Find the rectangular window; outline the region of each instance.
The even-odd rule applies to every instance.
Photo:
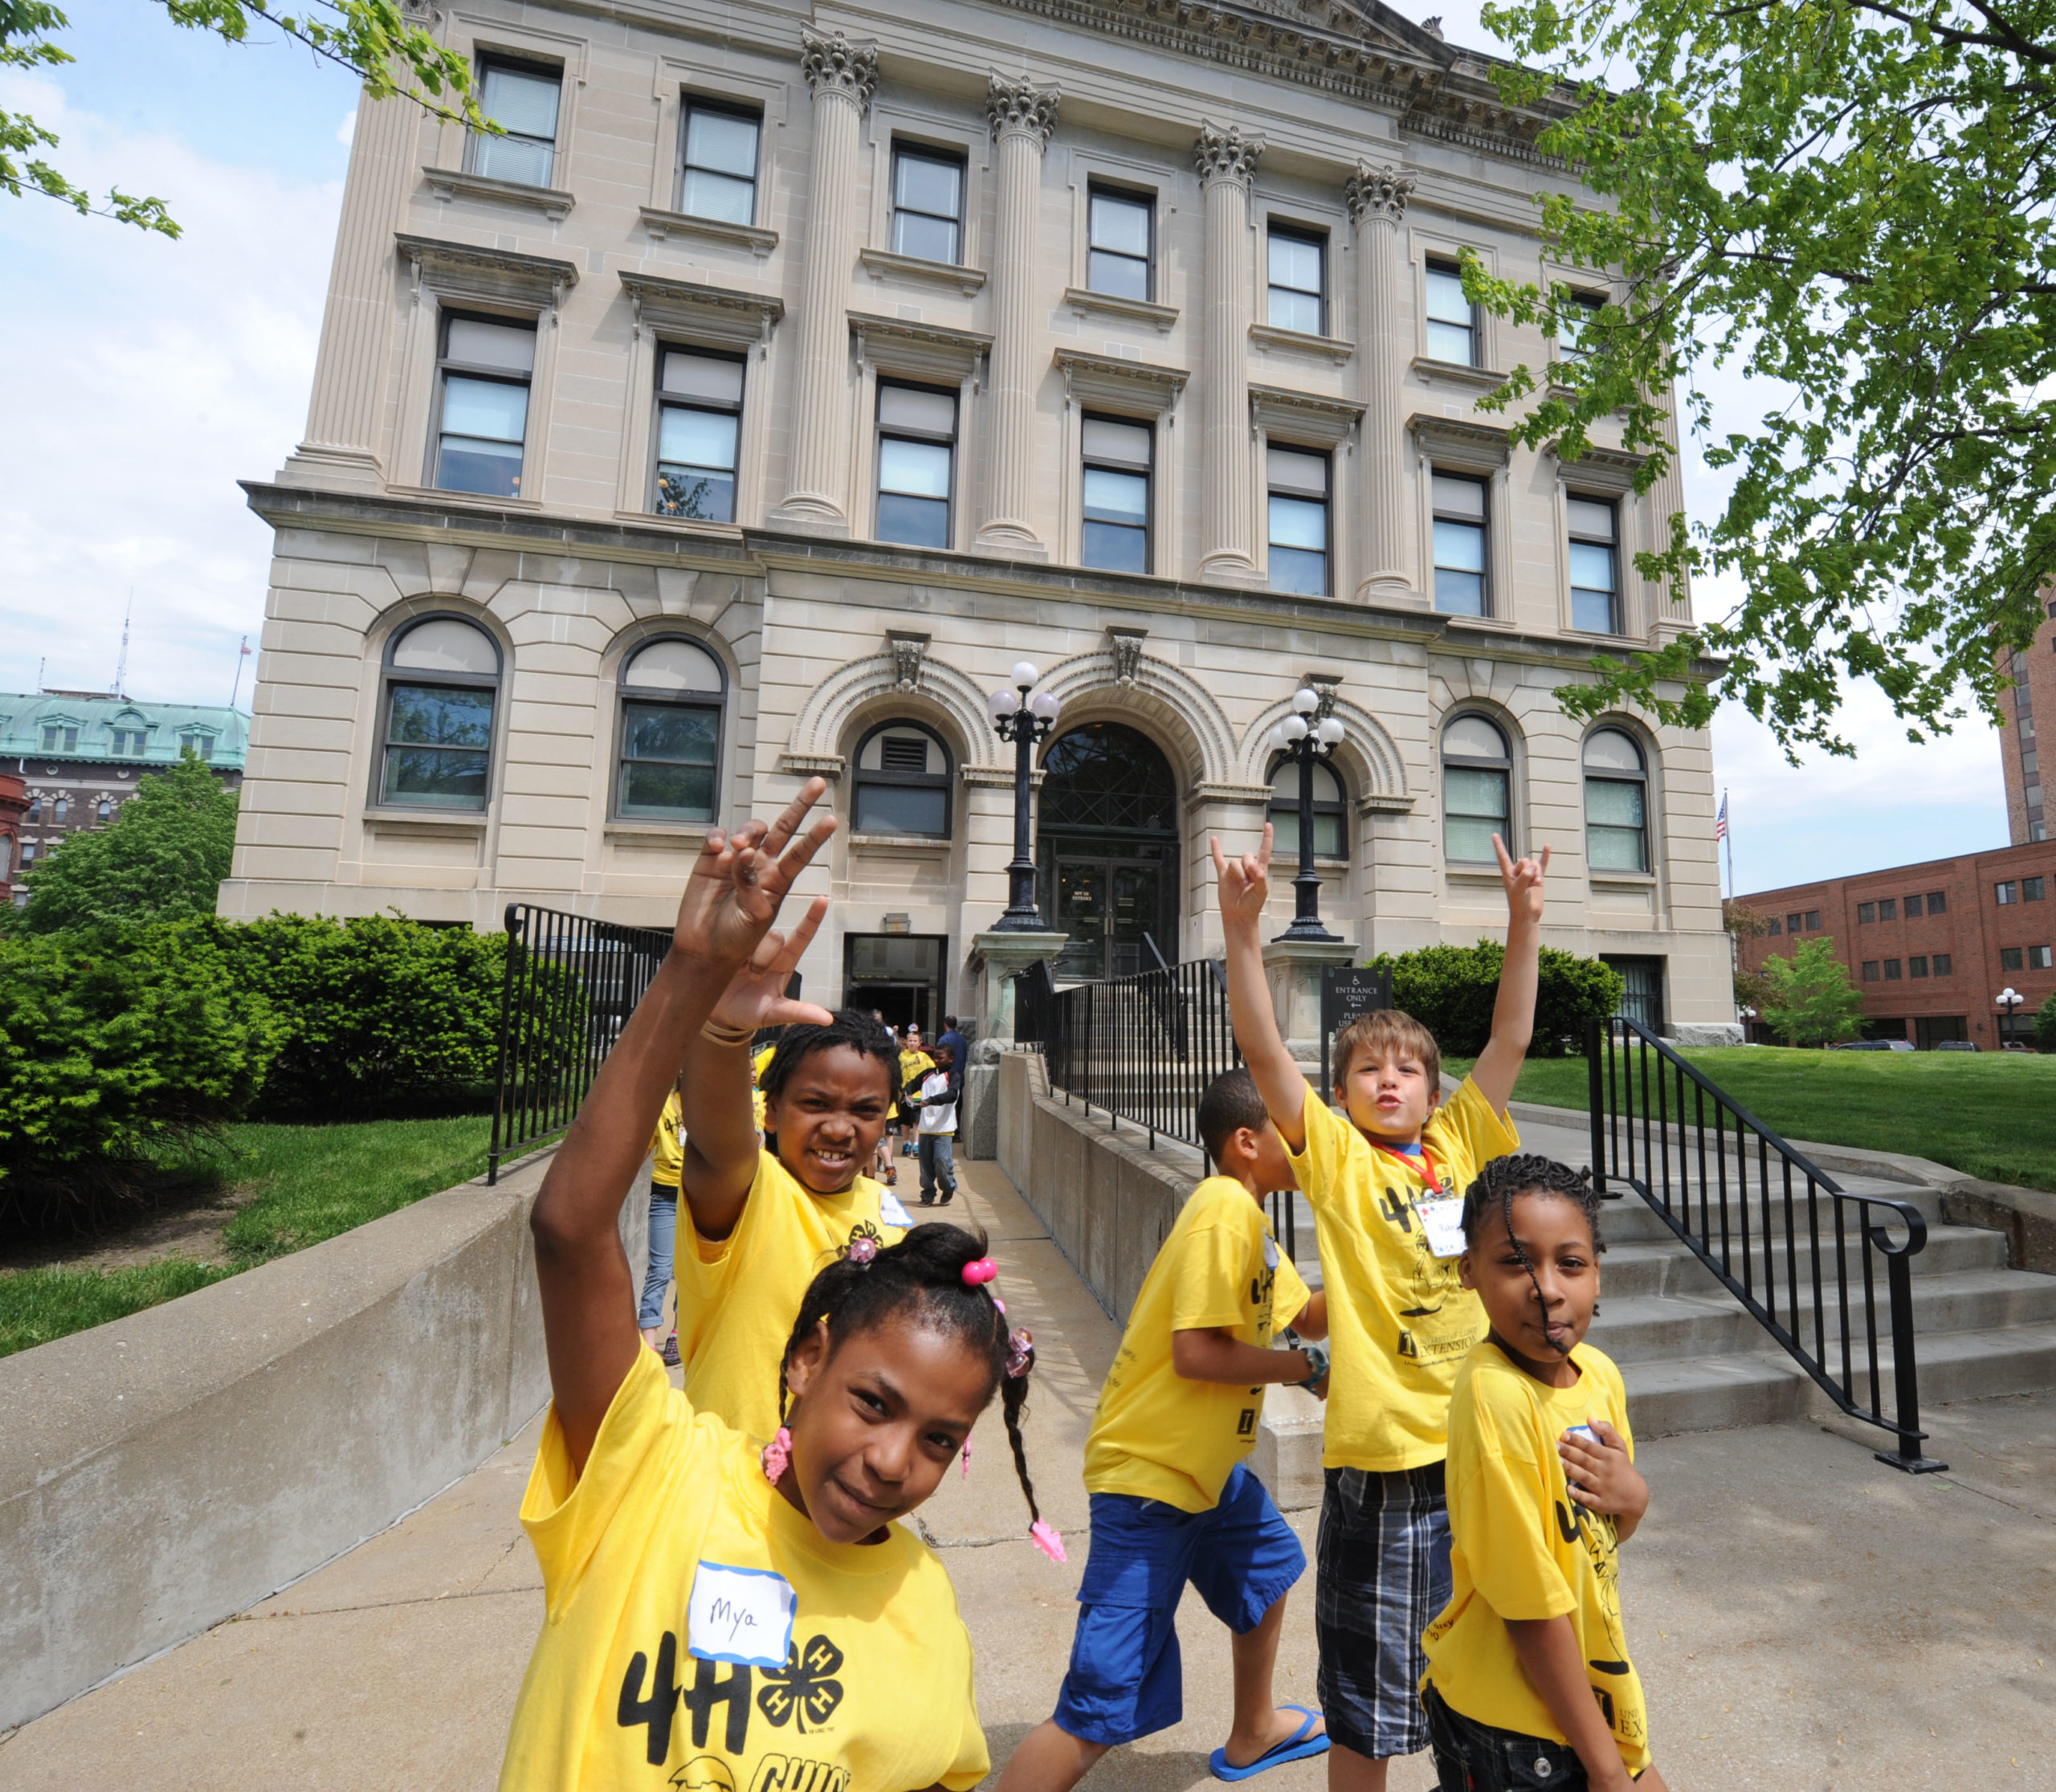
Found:
[[[1326,455],[1273,445],[1267,452],[1269,584],[1272,590],[1298,594],[1326,595],[1328,590],[1329,535],[1329,462]]]
[[[947,548],[950,544],[957,397],[953,391],[881,382],[878,398],[879,455],[877,540],[923,547]]]
[[[2041,901],[2045,899],[2045,879],[2040,876],[2021,879],[2021,900],[2025,902]]]
[[[22,843],[20,851],[20,864],[25,869],[34,863],[39,848],[36,843]]]
[[[71,753],[76,751],[79,733],[79,729],[60,725],[45,725],[42,731],[42,748],[45,753]]]
[[[483,116],[500,126],[505,135],[471,135],[471,171],[482,176],[535,187],[549,188],[553,179],[561,85],[561,68],[490,57],[481,60],[479,108]]]
[[[2016,903],[2018,899],[2017,885],[2013,881],[2001,881],[1995,884],[1995,901],[1999,905],[2009,905]]]
[[[704,521],[728,523],[734,521],[740,418],[744,369],[742,359],[693,350],[666,349],[661,353],[654,509],[659,514]]]
[[[1144,574],[1151,569],[1150,538],[1151,490],[1153,431],[1149,426],[1123,420],[1087,415],[1083,421],[1083,564],[1091,568]]]
[[[684,214],[744,226],[754,224],[761,117],[757,111],[689,96],[685,102],[682,128],[679,210]]]
[[[536,340],[534,325],[448,312],[443,320],[443,353],[439,363],[440,398],[434,484],[437,488],[500,496],[520,496],[525,429]]]
[[[1929,974],[1929,960],[1924,956],[1914,956],[1908,960],[1909,974],[1911,978],[1918,979],[1926,979]]]
[[[932,262],[956,264],[961,261],[965,172],[963,159],[944,151],[906,145],[895,146],[893,171],[893,250],[897,254]]]
[[[1898,919],[1896,899],[1887,898],[1880,900],[1878,905],[1879,919],[1883,922]]]
[[[1610,502],[1574,497],[1566,500],[1573,629],[1581,631],[1608,634],[1621,633],[1616,508]]]
[[[1910,894],[1903,898],[1903,912],[1907,919],[1919,918],[1923,912],[1923,897],[1918,894]]]
[[[2024,968],[2022,948],[2001,948],[2000,956],[2002,970],[2019,971]]]
[[[1902,980],[1902,961],[1896,957],[1883,961],[1884,979],[1889,981]]]
[[[1782,921],[1779,916],[1772,916],[1768,919],[1767,933],[1768,937],[1780,937],[1783,931]]]
[[[1858,917],[1859,925],[1874,924],[1878,917],[1877,904],[1874,902],[1858,904]]]
[[[1880,967],[1879,961],[1867,961],[1862,962],[1862,981],[1879,981]]]
[[[1604,298],[1595,295],[1579,293],[1573,295],[1570,304],[1562,313],[1558,341],[1561,359],[1580,357],[1587,351],[1586,337],[1607,302]]]
[[[180,737],[182,749],[190,751],[203,761],[211,761],[215,738],[212,733],[195,729],[182,733]]]
[[[2046,970],[2052,968],[2052,949],[2048,944],[2028,947],[2026,968]]]
[[[1807,931],[1818,931],[1821,927],[1821,911],[1805,911],[1805,927]]]
[[[473,810],[485,809],[496,692],[487,686],[445,686],[395,682],[390,684],[381,802],[391,805]]]
[[[1267,322],[1271,327],[1312,335],[1324,335],[1324,283],[1326,239],[1324,234],[1272,223],[1269,227],[1267,242],[1268,292]]]
[[[1789,934],[1797,935],[1801,932],[1803,925],[1803,917],[1801,913],[1794,912],[1787,916],[1787,930]]]
[[[1465,366],[1479,365],[1477,352],[1478,331],[1475,310],[1463,292],[1460,269],[1454,263],[1430,262],[1426,271],[1427,356],[1430,359]]]
[[[1114,296],[1148,302],[1153,297],[1153,202],[1146,197],[1094,186],[1089,189],[1087,288]]]
[[[1937,978],[1952,975],[1952,956],[1947,953],[1933,954],[1932,961],[1933,974]]]
[[[1927,912],[1931,916],[1944,913],[1947,909],[1945,892],[1938,891],[1928,892],[1925,899]]]
[[[1484,481],[1435,472],[1430,480],[1434,527],[1435,606],[1443,613],[1482,616],[1488,613],[1487,573],[1487,486]]]

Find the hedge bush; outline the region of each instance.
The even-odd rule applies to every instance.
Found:
[[[1468,1057],[1483,1050],[1488,1039],[1505,949],[1497,941],[1483,938],[1472,946],[1437,945],[1396,955],[1383,953],[1369,965],[1391,973],[1393,1005],[1426,1025],[1446,1054]],[[1529,1056],[1560,1056],[1567,1035],[1574,1051],[1582,1051],[1588,1024],[1617,1012],[1626,986],[1618,974],[1599,961],[1544,946],[1540,949],[1536,1011]]]

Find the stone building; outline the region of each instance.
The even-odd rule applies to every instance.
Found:
[[[2036,716],[2056,716],[2056,585],[2042,593],[2046,614],[2029,651],[2006,655],[2005,671],[2013,684],[2001,696],[2001,708],[2008,726],[2000,739],[2011,843],[2015,847],[2048,839],[2042,775],[2039,770]]]
[[[1720,929],[1707,739],[1626,714],[1581,726],[1552,697],[1597,654],[1663,643],[1690,626],[1689,598],[1634,572],[1682,501],[1675,469],[1639,497],[1636,457],[1602,445],[1574,464],[1520,449],[1475,403],[1510,367],[1576,351],[1470,308],[1454,269],[1466,247],[1503,276],[1559,278],[1597,304],[1604,277],[1541,262],[1534,200],[1566,179],[1532,147],[1544,119],[1500,104],[1486,61],[1369,0],[1246,5],[1163,0],[913,0],[895,8],[622,5],[603,10],[483,0],[434,14],[508,134],[475,137],[397,101],[360,110],[305,441],[249,500],[277,535],[243,814],[224,913],[402,912],[492,928],[514,900],[647,924],[667,917],[704,827],[773,810],[818,773],[844,825],[815,879],[837,904],[806,968],[808,990],[915,1014],[978,1010],[979,941],[1006,904],[1013,751],[995,737],[987,698],[1024,659],[1063,708],[1039,763],[1035,856],[1067,977],[1134,969],[1146,933],[1173,960],[1218,949],[1208,836],[1253,843],[1274,801],[1270,732],[1309,682],[1347,732],[1316,792],[1323,916],[1357,953],[1475,939],[1504,923],[1489,835],[1552,848],[1551,943],[1620,960],[1658,1018],[1732,1032],[1728,951]]]
[[[115,818],[143,776],[174,764],[188,749],[205,761],[226,788],[237,789],[243,778],[250,719],[232,708],[145,702],[104,692],[44,691],[32,694],[0,693],[0,769],[22,780],[26,806],[14,831],[19,843],[5,899],[25,903],[29,894],[18,879],[69,834],[104,826]]]
[[[14,880],[18,872],[20,827],[27,807],[25,782],[18,775],[0,773],[0,904],[12,904],[14,900]]]

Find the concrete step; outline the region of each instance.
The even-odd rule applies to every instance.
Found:
[[[1602,1259],[1604,1291],[1609,1299],[1670,1293],[1711,1294],[1719,1286],[1713,1274],[1666,1231],[1645,1243],[1609,1243]],[[1916,1278],[1971,1271],[2004,1270],[2007,1263],[2006,1240],[1998,1233],[1974,1227],[1937,1227],[1930,1231],[1925,1248],[1911,1260]],[[1797,1267],[1802,1281],[1810,1281],[1813,1255],[1809,1240],[1803,1240],[1797,1254]],[[1781,1239],[1776,1246],[1777,1285],[1782,1289],[1788,1267]],[[1759,1279],[1762,1276],[1764,1255],[1760,1240],[1756,1240],[1752,1258]],[[1831,1247],[1822,1253],[1823,1276],[1833,1276],[1834,1260]],[[1732,1257],[1739,1274],[1741,1254],[1738,1248]]]

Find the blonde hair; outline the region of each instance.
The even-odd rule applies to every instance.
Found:
[[[1424,1063],[1431,1099],[1439,1094],[1441,1064],[1439,1047],[1428,1028],[1409,1015],[1395,1009],[1374,1010],[1350,1023],[1338,1032],[1333,1043],[1332,1061],[1335,1083],[1338,1088],[1346,1084],[1358,1051],[1368,1051],[1377,1057],[1393,1054],[1417,1056]]]

